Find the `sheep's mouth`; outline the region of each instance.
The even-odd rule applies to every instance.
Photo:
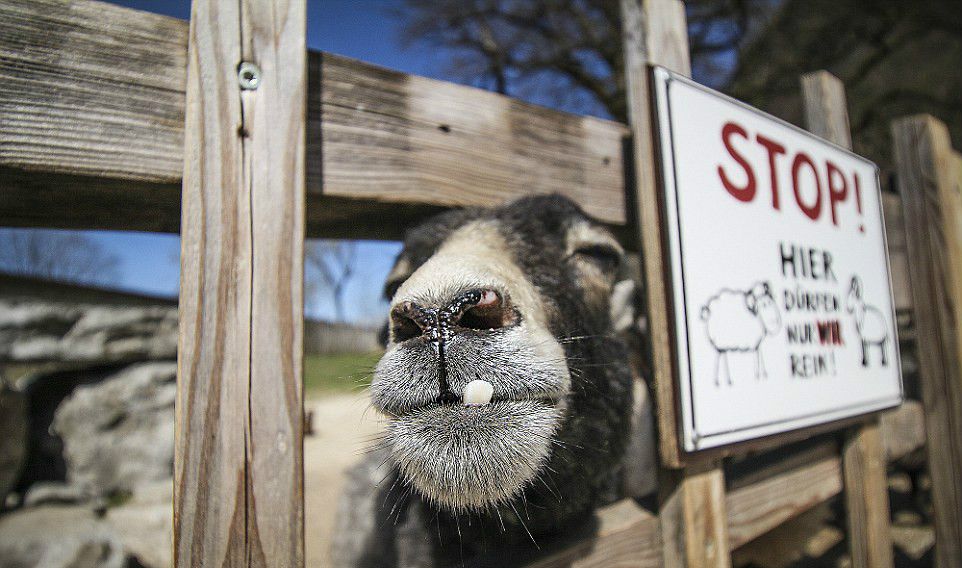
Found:
[[[555,436],[568,412],[567,400],[571,389],[571,376],[561,344],[545,330],[522,324],[508,329],[500,337],[456,336],[447,341],[443,359],[431,344],[408,343],[391,345],[376,367],[371,388],[371,405],[388,418],[385,425],[386,439],[394,462],[406,482],[430,503],[454,511],[479,510],[511,499],[538,476],[556,443]],[[468,393],[469,386],[482,381],[490,389],[477,405],[466,405],[464,400],[478,400],[477,392]]]
[[[564,414],[559,405],[540,400],[523,399],[519,400],[495,400],[483,406],[469,406],[452,404],[434,404],[423,406],[389,422],[386,429],[393,458],[406,481],[431,503],[453,511],[466,511],[486,508],[512,499],[537,476],[548,459]]]

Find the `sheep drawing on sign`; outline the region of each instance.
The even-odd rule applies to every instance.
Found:
[[[781,318],[768,282],[758,282],[748,291],[723,289],[709,299],[701,311],[701,319],[705,321],[708,338],[717,353],[715,372],[715,380],[716,386],[720,385],[723,372],[729,385],[733,384],[728,357],[730,352],[754,353],[755,379],[768,378],[760,345],[766,336],[775,334],[781,328]]]
[[[876,345],[881,349],[881,366],[887,366],[886,344],[889,338],[888,326],[884,317],[879,309],[870,305],[866,305],[863,297],[864,289],[859,276],[852,276],[847,302],[847,311],[853,315],[855,319],[856,332],[860,338],[862,351],[862,359],[861,363],[863,367],[868,367],[868,358],[867,353],[869,345]]]

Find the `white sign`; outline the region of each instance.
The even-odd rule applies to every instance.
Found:
[[[784,122],[664,69],[654,70],[664,192],[664,214],[669,255],[682,428],[686,451],[695,451],[831,421],[898,405],[902,398],[900,362],[877,169],[873,163]]]

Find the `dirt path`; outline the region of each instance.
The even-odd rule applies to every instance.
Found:
[[[314,435],[305,438],[304,458],[305,476],[305,500],[306,566],[313,568],[322,568],[329,565],[328,556],[331,534],[340,493],[343,485],[345,470],[361,458],[363,450],[380,430],[378,415],[372,410],[367,410],[368,400],[365,394],[334,395],[305,402],[306,409],[314,411]]]

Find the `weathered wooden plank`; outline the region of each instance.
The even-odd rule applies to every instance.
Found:
[[[113,229],[176,228],[180,218],[165,207],[152,220],[112,214],[97,193],[104,180],[136,181],[124,197],[131,208],[151,203],[154,184],[167,188],[181,179],[187,38],[187,22],[91,0],[0,0],[0,153],[0,215],[7,225]],[[307,183],[308,193],[357,201],[362,208],[389,213],[393,205],[424,208],[457,205],[487,205],[533,193],[557,192],[570,196],[603,222],[625,223],[623,143],[628,129],[617,123],[550,110],[474,88],[412,76],[333,55],[311,53],[310,86]],[[66,174],[76,194],[67,206],[55,201],[39,212],[26,206],[33,191],[55,192]],[[309,212],[314,227],[323,231],[326,219],[323,206],[320,212]],[[28,174],[34,178],[28,188],[19,183]]]
[[[763,480],[731,492],[728,496],[730,543],[732,550],[764,534],[786,520],[803,512],[824,498],[828,498],[838,493],[841,488],[839,457],[826,455],[809,464],[805,464],[768,476],[761,472]],[[526,565],[529,568],[645,567],[660,567],[665,565],[662,559],[662,531],[666,529],[652,513],[641,508],[631,500],[624,500],[599,510],[597,514],[599,528],[595,534],[559,551]]]
[[[249,180],[251,196],[253,281],[251,302],[250,411],[250,437],[248,441],[248,494],[247,513],[248,567],[295,568],[304,565],[303,426],[303,294],[304,270],[306,108],[307,96],[306,0],[242,0],[242,60],[255,63],[262,71],[258,88],[241,92],[243,114],[245,173]]]
[[[800,80],[802,92],[804,99],[803,107],[805,116],[806,126],[809,131],[826,140],[844,148],[851,149],[852,145],[846,99],[844,91],[844,84],[836,77],[824,70],[803,75]]]
[[[486,91],[392,71],[327,53],[312,62],[320,76],[320,104],[313,98],[311,107],[322,112],[311,114],[312,129],[321,131],[320,140],[313,140],[311,156],[322,155],[324,161],[309,161],[309,190],[335,196],[448,205],[491,205],[529,193],[560,192],[572,197],[598,218],[612,222],[624,222],[624,176],[621,164],[623,128],[594,118],[563,114]]]
[[[905,233],[905,225],[902,204],[899,195],[892,193],[883,193],[882,202],[892,280],[892,286],[896,310],[902,312],[911,312],[913,305],[908,266],[908,257]]]
[[[736,476],[726,496],[729,548],[733,550],[763,535],[784,522],[842,492],[842,468],[837,443],[824,441],[801,451],[793,451],[761,466],[755,458],[744,458],[742,469],[749,471]],[[629,499],[602,509],[598,513],[598,529],[596,534],[558,552],[552,553],[528,567],[538,568],[579,566],[662,566],[661,521]],[[913,426],[895,431],[899,437],[885,439],[887,459],[894,461],[923,446],[926,440],[921,429]],[[923,419],[919,404],[906,404],[892,412],[895,425],[914,424]]]
[[[915,314],[923,403],[925,407],[929,467],[932,483],[936,538],[936,566],[962,567],[962,331],[959,326],[962,321],[962,157],[952,151],[949,133],[945,125],[931,116],[916,116],[895,121],[892,126],[895,160],[905,216],[909,266],[913,277],[911,281],[916,310]]]
[[[674,35],[666,31],[673,27],[685,28],[684,13],[673,0],[621,0],[629,116],[633,145],[634,187],[643,261],[656,408],[659,433],[659,450],[663,462],[670,467],[679,467],[682,463],[678,441],[669,316],[669,293],[663,271],[666,265],[662,248],[662,233],[660,192],[657,186],[657,158],[651,114],[649,64],[682,65],[671,69],[684,74],[691,73],[686,59],[677,54],[688,51],[686,35]],[[685,44],[671,49],[662,45],[648,34],[651,28],[658,30],[658,38],[664,40],[673,38]],[[651,58],[659,54],[667,54],[664,61]]]
[[[186,66],[187,23],[183,21],[105,3],[57,0],[9,1],[0,2],[0,148],[0,165],[33,171],[167,183],[179,182],[183,165],[184,90]]]
[[[843,488],[842,468],[838,444],[833,440],[802,449],[790,447],[772,452],[769,456],[775,456],[774,461],[762,460],[758,456],[744,457],[735,468],[739,471],[731,481],[727,499],[730,546],[735,549],[841,492]],[[882,416],[884,454],[890,464],[923,447],[926,443],[924,429],[920,423],[924,420],[921,405],[912,400]]]
[[[244,183],[243,145],[238,134],[241,105],[234,68],[240,56],[238,4],[199,0],[193,4],[186,118],[190,125],[185,143],[182,212],[182,238],[174,483],[174,557],[176,566],[242,566],[246,565],[247,469],[246,449],[249,432],[249,416],[252,247],[249,184]],[[216,21],[225,26],[218,35]]]
[[[728,518],[726,511],[725,482],[723,471],[719,462],[688,464],[686,469],[667,471],[661,481],[659,519],[661,524],[664,566],[698,568],[731,566]]]
[[[306,67],[305,32],[306,11],[303,0],[246,0],[236,3],[196,0],[192,7],[187,92],[183,203],[179,365],[175,472],[175,560],[178,566],[303,566],[303,476],[301,375]],[[250,60],[262,68],[258,88],[242,90],[238,80],[238,62]]]
[[[880,427],[876,419],[866,424],[855,428],[847,434],[842,453],[843,477],[848,526],[848,541],[854,567],[884,567],[893,565],[889,503],[887,489],[886,463]]]
[[[669,567],[725,567],[730,565],[724,493],[724,475],[717,461],[684,464],[678,440],[670,316],[669,292],[666,285],[661,213],[661,193],[657,184],[657,157],[651,111],[651,81],[648,64],[661,64],[685,75],[690,73],[684,6],[677,0],[622,0],[620,6],[622,15],[628,109],[632,139],[632,156],[638,237],[642,253],[648,323],[661,461],[664,467],[684,469],[663,472],[659,490],[659,519],[663,536],[662,563]]]
[[[726,497],[728,513],[730,547],[734,549],[741,546],[816,505],[836,495],[842,490],[841,467],[836,445],[827,444],[799,454],[791,459],[792,467],[773,475],[766,475],[748,485],[730,491]]]
[[[851,429],[843,446],[842,459],[848,520],[849,542],[854,566],[884,568],[893,564],[885,458],[878,417],[868,418],[865,424]],[[851,149],[851,142],[844,86],[840,80],[827,72],[821,71],[802,76],[801,83],[807,125],[811,132],[843,147]]]

